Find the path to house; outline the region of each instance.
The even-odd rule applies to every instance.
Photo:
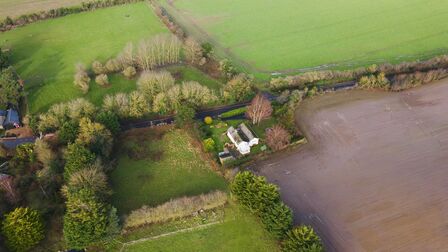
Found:
[[[287,204],[294,209],[296,221],[313,224],[324,239],[328,251],[356,252],[365,251],[447,251],[448,237],[448,139],[448,80],[399,93],[391,93],[355,91],[337,92],[305,101],[297,113],[297,122],[310,142],[291,154],[284,154],[255,164],[252,168],[280,186],[282,195]]]

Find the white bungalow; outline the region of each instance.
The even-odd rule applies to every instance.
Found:
[[[232,142],[236,147],[241,154],[245,155],[250,153],[250,148],[255,145],[259,144],[259,138],[256,138],[252,132],[244,123],[240,124],[236,130],[234,127],[230,127],[227,132],[227,135]]]

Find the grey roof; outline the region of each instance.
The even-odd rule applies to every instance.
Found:
[[[7,112],[6,118],[4,122],[4,125],[13,125],[15,123],[20,124],[19,115],[17,111],[12,109],[8,109]]]

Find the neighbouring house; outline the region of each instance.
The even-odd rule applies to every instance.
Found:
[[[242,123],[235,129],[234,127],[230,127],[227,131],[227,135],[232,142],[241,154],[245,155],[250,153],[251,147],[258,144],[259,142],[259,138],[257,138],[253,132],[243,123]]]
[[[16,110],[12,109],[5,110],[7,111],[0,110],[0,129],[11,128],[15,127],[16,128],[20,126],[20,121],[19,114]]]

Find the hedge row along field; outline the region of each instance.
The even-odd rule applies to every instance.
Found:
[[[139,3],[113,7],[34,23],[1,34],[0,47],[6,49],[10,49],[12,54],[11,61],[18,72],[25,81],[25,90],[28,96],[28,102],[30,113],[42,112],[49,108],[52,104],[65,101],[82,96],[82,92],[72,84],[76,64],[80,62],[89,65],[95,60],[103,61],[121,51],[128,41],[137,42],[144,38],[149,38],[157,34],[169,32],[153,13],[147,3]],[[93,84],[88,96],[89,100],[99,105],[106,94],[121,92],[127,92],[135,88],[135,82],[128,81],[120,76],[110,76],[111,88],[103,88]]]
[[[298,69],[309,70],[318,66],[325,68],[350,68],[376,63],[389,62],[394,63],[425,58],[448,51],[446,27],[448,1],[402,0],[378,0],[373,4],[367,0],[334,1],[330,0],[314,1],[295,0],[263,1],[252,0],[238,1],[218,0],[214,1],[200,0],[180,0],[172,1],[160,0],[170,13],[174,16],[185,26],[192,29],[193,25],[198,25],[204,37],[209,37],[227,54],[234,57],[235,61],[249,66],[254,73],[267,77],[272,72],[282,72],[295,73]]]

